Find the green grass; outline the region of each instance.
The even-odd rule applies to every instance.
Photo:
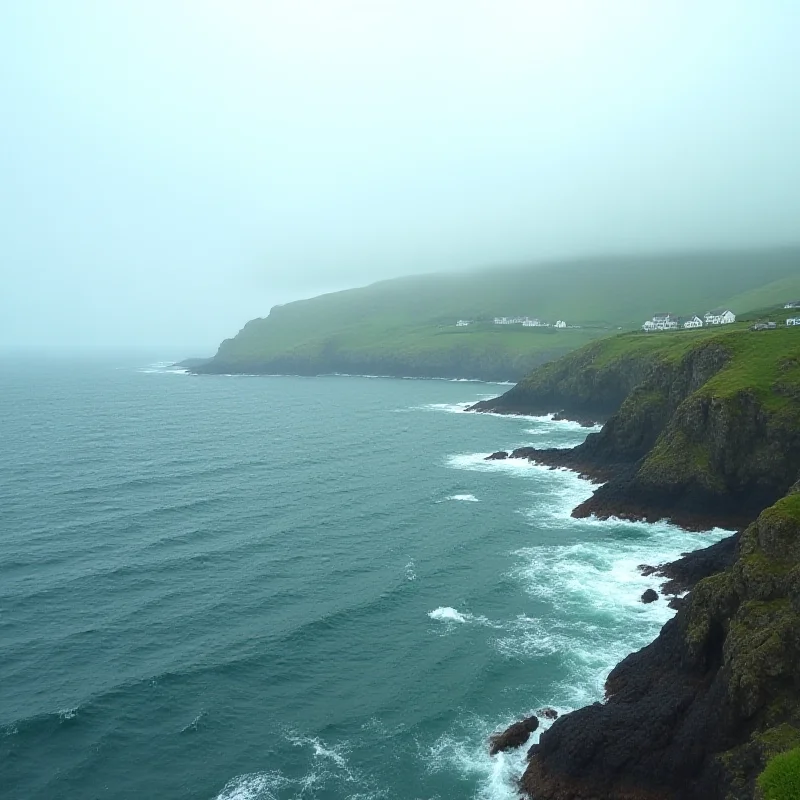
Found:
[[[795,403],[790,396],[776,392],[776,384],[781,382],[790,387],[800,387],[800,327],[780,327],[776,330],[755,332],[748,330],[734,330],[719,334],[717,340],[731,351],[733,357],[728,365],[708,382],[704,388],[709,393],[718,397],[730,396],[744,388],[752,390],[766,407],[778,411]]]
[[[758,778],[758,785],[762,792],[765,800],[798,800],[800,796],[800,747],[778,755],[769,761],[765,769]]]
[[[768,516],[774,521],[779,521],[782,519],[796,524],[800,524],[800,493],[794,493],[784,497],[763,513]]]
[[[433,359],[474,353],[478,360],[518,358],[528,363],[558,357],[593,340],[640,327],[643,321],[659,311],[702,314],[711,307],[727,304],[742,312],[749,303],[794,299],[796,280],[800,272],[800,247],[746,252],[715,252],[596,258],[450,274],[419,276],[385,281],[365,287],[315,297],[273,308],[268,317],[250,321],[234,338],[221,343],[217,361],[228,364],[268,364],[271,360],[287,356],[322,361],[330,355],[342,352],[379,360],[384,357]],[[493,316],[534,315],[550,322],[561,318],[580,329],[546,330],[491,325]],[[676,353],[707,333],[703,330],[681,332],[686,338],[673,346]],[[658,332],[634,344],[644,350],[661,347],[653,338],[665,335]],[[459,317],[478,322],[467,328],[454,327]]]
[[[787,315],[782,306],[788,301],[800,300],[800,268],[796,273],[751,289],[737,295],[729,297],[719,305],[729,308],[737,314],[744,313],[754,309],[767,309],[779,307],[782,315]],[[791,316],[797,316],[796,312],[787,312]]]
[[[685,331],[645,333],[641,332],[624,334],[595,343],[592,364],[597,367],[605,366],[621,358],[655,357],[667,363],[676,363],[696,347],[706,344],[719,345],[731,355],[727,365],[704,385],[703,392],[718,397],[727,397],[746,388],[753,391],[768,408],[778,410],[794,402],[789,396],[776,391],[776,386],[782,384],[790,389],[795,387],[800,391],[800,327],[781,327],[768,331],[751,331],[748,323],[736,323],[731,325]]]

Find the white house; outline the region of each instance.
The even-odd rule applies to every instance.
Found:
[[[677,330],[679,325],[678,319],[669,313],[659,313],[654,315],[652,319],[647,321],[642,325],[642,329],[647,332],[669,330]]]
[[[463,327],[468,326],[472,323],[468,320],[458,320],[456,324],[457,327]]]
[[[567,327],[566,322],[562,320],[558,320],[555,324],[555,326],[553,327],[560,328],[565,328]]]
[[[525,318],[522,322],[523,327],[540,327],[544,325],[539,319],[535,319]]]
[[[795,317],[797,318],[788,318],[786,321],[786,325],[789,326],[800,326],[800,317]]]
[[[800,300],[796,301],[793,301],[787,302],[784,306],[785,309],[795,309],[800,308]]]
[[[734,313],[727,309],[720,308],[709,311],[704,318],[705,325],[715,325],[730,324],[736,322],[736,317]]]
[[[529,318],[525,317],[494,317],[494,324],[498,325],[502,325],[519,324],[523,323]]]
[[[683,325],[684,329],[699,328],[703,326],[703,320],[696,315],[695,315],[684,321]]]

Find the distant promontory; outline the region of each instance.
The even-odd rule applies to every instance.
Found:
[[[554,360],[594,340],[641,327],[642,323],[660,312],[689,317],[723,305],[738,314],[779,303],[786,297],[800,297],[800,246],[765,250],[723,251],[590,258],[473,271],[399,278],[274,307],[267,317],[251,320],[233,337],[223,341],[213,359],[183,362],[193,372],[211,374],[358,374],[396,377],[467,378],[494,381],[517,381],[539,365]]]

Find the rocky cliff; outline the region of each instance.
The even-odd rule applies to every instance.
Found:
[[[654,520],[665,517],[688,526],[744,525],[786,493],[800,471],[800,339],[791,328],[763,335],[746,330],[710,333],[690,340],[684,333],[662,336],[631,335],[597,343],[540,370],[500,398],[474,406],[475,411],[555,412],[579,418],[610,414],[600,433],[591,434],[581,446],[570,450],[519,449],[514,455],[556,466],[567,466],[606,483],[573,512],[577,516],[621,517]]]
[[[521,785],[535,800],[751,800],[756,794],[756,779],[773,756],[800,745],[800,484],[783,499],[763,512],[741,537],[733,567],[700,581],[680,610],[651,645],[625,659],[611,673],[606,684],[607,699],[558,719],[531,750]]]
[[[560,450],[517,449],[511,456],[574,469],[604,483],[573,514],[656,519],[665,517],[695,527],[720,524],[745,528],[739,536],[675,563],[662,572],[670,592],[692,589],[654,643],[620,662],[606,681],[606,699],[558,719],[531,750],[521,787],[535,800],[784,800],[800,794],[764,794],[759,786],[800,785],[800,726],[800,337],[791,329],[770,331],[766,337],[741,327],[689,337],[682,333],[651,336],[628,335],[597,343],[540,370],[500,398],[480,404],[474,410],[514,413],[556,413],[579,418],[607,418],[604,427],[575,449]]]

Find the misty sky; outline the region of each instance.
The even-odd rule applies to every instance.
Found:
[[[403,274],[607,251],[800,241],[800,1],[591,0],[386,0],[7,0],[0,5],[0,232],[1,236],[0,347],[166,347],[202,355],[277,302]]]

